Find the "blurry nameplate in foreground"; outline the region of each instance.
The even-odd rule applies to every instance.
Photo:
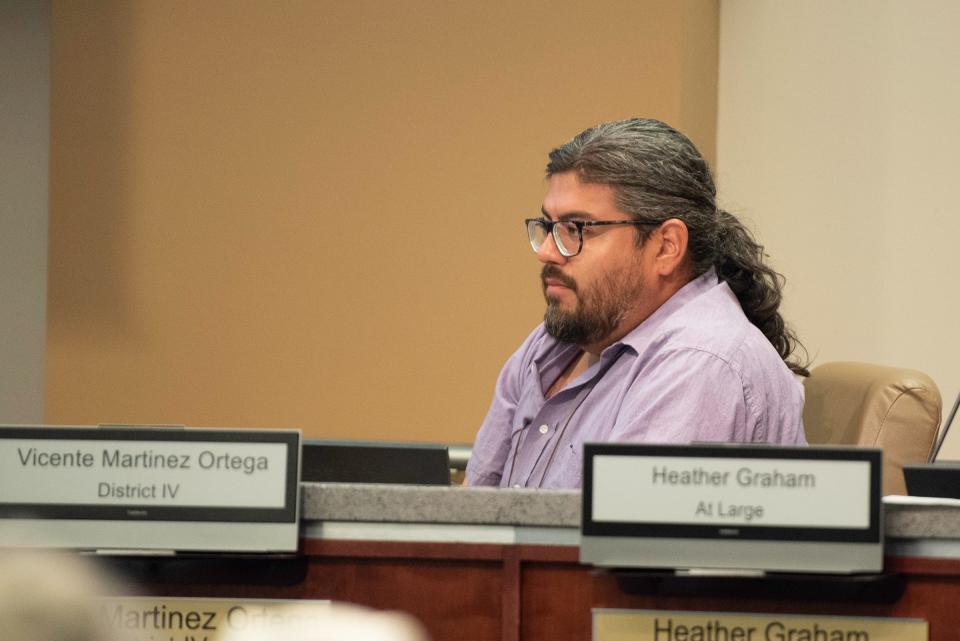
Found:
[[[882,543],[880,521],[880,451],[862,448],[796,448],[744,445],[659,445],[587,444],[585,450],[581,560],[604,566],[809,572],[879,572],[882,567]]]
[[[4,524],[0,545],[222,551],[285,551],[296,550],[300,436],[297,430],[40,427],[0,427],[0,518]]]
[[[100,600],[99,616],[113,633],[112,640],[121,641],[210,641],[243,631],[250,633],[246,638],[282,639],[302,630],[323,630],[322,626],[329,621],[332,610],[330,602],[317,600],[292,600],[232,598],[134,597],[117,597]]]
[[[871,617],[811,616],[788,614],[744,614],[738,613],[660,611],[593,609],[593,641],[691,641],[695,640],[764,641],[928,641],[928,623],[921,620]]]

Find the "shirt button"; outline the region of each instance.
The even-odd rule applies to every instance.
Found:
[[[545,424],[544,424],[539,427],[539,433],[542,434],[546,434],[549,430],[549,426]]]

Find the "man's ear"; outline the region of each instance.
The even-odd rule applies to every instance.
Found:
[[[660,275],[666,277],[675,276],[685,266],[688,247],[688,230],[686,224],[679,219],[671,218],[662,223],[656,232],[661,237],[657,253],[654,259],[656,272]]]

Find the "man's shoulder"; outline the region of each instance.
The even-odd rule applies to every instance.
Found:
[[[745,386],[754,385],[768,377],[793,377],[782,359],[765,335],[747,318],[734,294],[725,283],[720,283],[690,300],[662,320],[653,339],[639,350],[641,360],[652,362],[675,358],[688,361],[692,364],[715,360],[741,379]]]
[[[726,285],[720,285],[703,293],[676,310],[662,324],[659,334],[661,339],[659,348],[664,351],[700,351],[732,363],[740,362],[743,351],[753,349],[761,341],[767,340],[747,319],[735,297]]]

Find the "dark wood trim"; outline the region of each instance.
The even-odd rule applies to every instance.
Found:
[[[303,539],[300,549],[306,570],[304,580],[292,585],[269,585],[250,577],[227,583],[165,581],[162,574],[145,587],[165,596],[236,597],[344,600],[376,608],[406,610],[424,622],[434,641],[460,641],[475,638],[508,641],[581,641],[590,637],[592,607],[607,607],[634,609],[785,613],[854,616],[913,617],[930,621],[930,639],[949,638],[960,626],[960,609],[956,605],[956,595],[960,594],[960,560],[887,556],[885,569],[905,580],[905,590],[894,602],[844,602],[827,596],[804,600],[774,592],[750,593],[733,589],[717,594],[660,591],[625,593],[612,574],[580,564],[577,545],[555,545],[333,540]]]
[[[503,594],[501,618],[503,631],[502,636],[502,641],[520,641],[522,577],[521,578],[522,553],[515,547],[508,547],[504,549],[503,566]]]
[[[885,566],[888,572],[899,572],[911,575],[951,576],[960,577],[960,559],[924,557],[885,557]]]

